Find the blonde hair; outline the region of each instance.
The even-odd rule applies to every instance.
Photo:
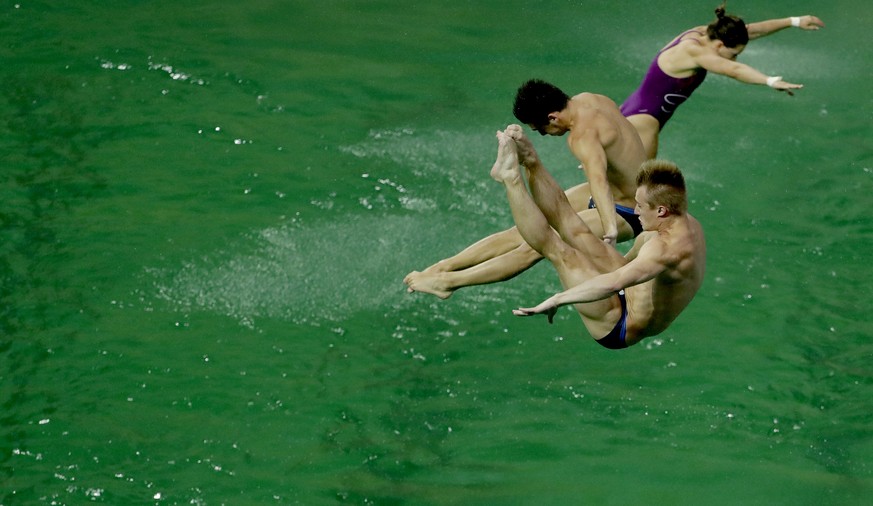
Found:
[[[641,165],[637,178],[637,186],[646,186],[649,203],[652,207],[659,206],[664,206],[673,214],[683,215],[687,210],[687,195],[684,177],[676,164],[665,160],[648,160]]]

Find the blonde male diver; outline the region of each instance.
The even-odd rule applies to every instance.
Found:
[[[564,289],[535,306],[513,310],[519,316],[546,314],[550,323],[559,307],[573,303],[591,337],[608,349],[619,349],[635,344],[644,338],[663,332],[687,306],[696,294],[704,279],[706,248],[701,224],[687,212],[687,199],[684,179],[678,168],[670,162],[654,160],[643,163],[636,180],[635,205],[643,230],[625,257],[590,229],[572,207],[563,191],[542,164],[532,144],[518,125],[511,125],[498,134],[498,154],[490,176],[504,185],[514,221],[524,240],[553,265]],[[525,166],[527,187],[519,165]]]

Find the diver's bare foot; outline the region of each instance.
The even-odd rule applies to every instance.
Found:
[[[443,282],[441,282],[439,274],[431,274],[424,272],[413,271],[406,276],[404,280],[408,287],[407,291],[410,293],[415,292],[422,292],[431,294],[443,299],[447,299],[453,294],[453,290],[448,289]]]
[[[531,168],[540,164],[538,155],[531,141],[525,134],[523,129],[520,125],[514,124],[508,126],[505,131],[506,135],[510,136],[514,140],[519,160],[521,164],[528,168]]]
[[[505,183],[514,181],[520,177],[518,161],[518,155],[515,142],[512,137],[501,131],[497,131],[498,145],[498,151],[497,158],[490,172],[491,177],[497,181]]]

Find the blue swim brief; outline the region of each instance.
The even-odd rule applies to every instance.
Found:
[[[635,237],[641,234],[643,230],[639,217],[634,211],[634,209],[617,204],[615,206],[617,214],[625,220],[632,229]],[[593,197],[590,197],[588,208],[591,209],[596,208]]]
[[[618,291],[618,296],[621,303],[622,315],[610,333],[596,342],[608,349],[622,349],[628,347],[626,341],[627,310],[626,299],[624,290]]]

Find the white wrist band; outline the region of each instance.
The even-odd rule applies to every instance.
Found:
[[[781,80],[783,78],[780,76],[771,76],[766,79],[766,82],[767,86],[772,87],[770,88],[774,87],[775,83]]]
[[[791,22],[791,26],[794,27],[799,27],[801,18],[799,17],[792,17],[790,18]]]

